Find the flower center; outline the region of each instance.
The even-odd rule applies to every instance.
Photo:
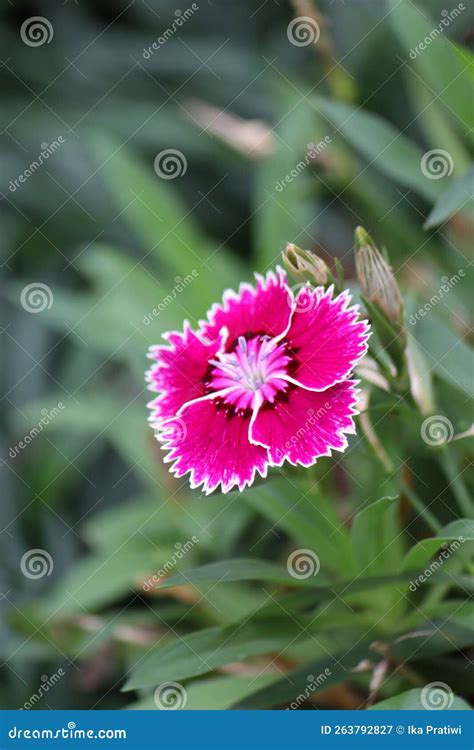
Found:
[[[273,401],[277,392],[286,389],[287,385],[286,381],[281,378],[287,374],[287,364],[290,358],[286,353],[284,344],[278,344],[269,336],[260,335],[250,339],[240,336],[234,348],[231,352],[219,354],[217,359],[210,361],[214,368],[211,373],[211,380],[210,384],[215,391],[232,387],[233,391],[225,400],[243,408],[251,407],[255,404],[257,391],[259,400]]]

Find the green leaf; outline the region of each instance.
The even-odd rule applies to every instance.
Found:
[[[474,521],[469,519],[459,519],[449,524],[445,527],[434,537],[419,542],[409,550],[403,561],[401,570],[405,571],[418,570],[429,561],[440,547],[446,545],[447,547],[442,560],[438,562],[438,566],[457,549],[462,546],[464,541],[474,540]],[[453,541],[456,544],[448,544]]]
[[[463,44],[450,40],[450,45],[454,55],[458,58],[459,65],[466,68],[464,74],[468,79],[470,86],[474,86],[474,52]]]
[[[52,433],[61,431],[65,433],[92,436],[96,439],[102,437],[109,440],[123,457],[126,463],[132,461],[147,483],[155,488],[156,484],[151,478],[155,468],[151,448],[152,443],[151,432],[144,416],[144,408],[136,393],[121,399],[118,394],[108,391],[101,392],[97,386],[93,392],[86,389],[77,393],[74,399],[65,399],[64,407],[44,430]],[[27,407],[33,424],[38,421],[36,416],[45,405],[34,402]],[[58,406],[57,402],[51,404],[49,412]]]
[[[296,699],[297,706],[309,697],[342,682],[346,682],[350,673],[362,659],[370,658],[369,643],[365,642],[345,651],[313,660],[296,670],[290,672],[285,677],[266,687],[257,690],[248,697],[232,706],[233,709],[262,709],[287,703]]]
[[[141,581],[162,567],[167,560],[171,559],[174,551],[174,547],[161,547],[158,554],[155,544],[150,543],[140,534],[125,541],[112,552],[106,550],[103,556],[96,555],[85,558],[77,564],[41,603],[40,610],[46,617],[57,620],[79,612],[99,610],[120,598],[134,593]]]
[[[279,673],[270,673],[252,676],[220,676],[202,679],[186,685],[186,701],[181,710],[226,710],[233,704],[242,699],[256,688],[260,688],[278,679]],[[133,710],[158,710],[153,696],[150,697],[127,707]]]
[[[420,77],[414,76],[410,70],[406,69],[404,78],[409,92],[417,126],[423,134],[423,140],[427,145],[427,151],[436,151],[443,160],[438,162],[438,170],[443,162],[449,167],[439,171],[439,179],[443,181],[443,185],[449,184],[452,164],[452,171],[455,176],[459,176],[470,164],[470,154],[455,126],[451,115],[437,97],[437,92],[429,88]],[[428,159],[434,157],[434,154],[427,158],[427,165],[431,163]],[[436,167],[436,162],[432,165]]]
[[[214,582],[251,581],[255,580],[268,581],[290,585],[311,585],[311,581],[307,579],[298,580],[291,576],[285,568],[277,564],[257,559],[248,559],[243,558],[226,560],[208,564],[195,569],[187,570],[169,578],[159,585],[161,589],[188,583],[197,584],[204,582]]]
[[[296,640],[307,637],[297,621],[292,620],[284,621],[274,619],[267,622],[248,622],[225,627],[217,627],[195,632],[169,644],[154,647],[147,657],[138,663],[123,690],[130,690],[157,685],[168,680],[177,681],[207,673],[232,662],[241,661],[250,657],[275,651],[280,652]]]
[[[455,180],[439,197],[428,217],[424,225],[424,228],[430,229],[443,223],[459,212],[465,212],[474,221],[474,206],[473,202],[474,182],[474,166],[472,166],[460,177]]]
[[[469,59],[458,54],[449,40],[449,32],[443,24],[428,17],[425,9],[421,10],[408,0],[391,0],[391,6],[389,17],[403,48],[403,60],[436,96],[437,100],[443,103],[446,112],[452,119],[459,132],[464,135],[469,133],[469,124],[472,119],[471,94],[469,84]],[[430,38],[430,43],[425,43],[426,38]]]
[[[427,700],[430,707],[430,694],[433,700],[439,695],[441,705],[435,702],[432,706],[433,709],[440,709],[443,704],[446,709],[455,710],[471,710],[470,706],[460,697],[452,695],[451,691],[441,688],[430,688],[428,684],[425,695],[422,689],[415,689],[409,690],[387,699],[381,701],[370,707],[370,710],[427,710]]]
[[[197,531],[200,541],[200,547],[211,555],[211,559],[225,559],[229,554],[229,550],[234,550],[248,527],[254,519],[254,515],[252,509],[242,501],[241,496],[235,495],[223,506],[222,494],[217,493],[207,497],[204,503],[201,493],[196,493],[191,495],[188,507],[189,514],[180,514],[182,518],[180,520],[182,527],[186,529],[189,537],[196,533],[196,526],[206,531],[202,534]]]
[[[312,480],[308,490],[288,478],[281,478],[250,488],[242,494],[243,499],[262,515],[270,520],[273,525],[286,531],[295,542],[314,551],[322,562],[331,568],[339,571],[346,577],[353,572],[349,536],[346,528],[337,515],[333,506],[321,494]]]
[[[470,397],[474,396],[474,385],[472,375],[474,368],[474,353],[458,335],[452,331],[444,321],[432,310],[428,315],[422,317],[414,328],[414,334],[424,353],[427,357],[429,367],[439,378],[459,389]]]
[[[406,359],[410,384],[410,392],[422,415],[426,416],[433,413],[435,406],[435,398],[431,372],[424,354],[416,339],[408,331],[407,336]]]
[[[399,568],[403,550],[398,518],[398,498],[382,498],[356,514],[354,519],[351,533],[354,557],[359,567],[360,572],[369,575],[394,572]]]
[[[474,633],[472,625],[472,611],[468,618],[461,616],[445,616],[441,619],[431,619],[425,620],[421,617],[414,629],[406,630],[398,636],[391,637],[389,645],[390,651],[398,662],[414,661],[451,652],[458,652],[471,647],[474,643]]]
[[[138,663],[124,689],[129,690],[156,685],[167,680],[181,680],[204,674],[232,662],[242,661],[250,657],[277,651],[281,653],[299,643],[318,643],[322,634],[318,631],[317,617],[308,616],[297,618],[292,614],[268,619],[248,620],[223,627],[215,627],[192,633],[170,643],[155,646],[146,658]],[[444,624],[443,629],[438,625],[430,624],[429,652],[442,653],[459,643],[464,644],[472,639],[472,631],[457,625]],[[339,591],[345,597],[370,585],[376,585],[379,589],[386,584],[408,579],[408,574],[394,577],[356,580],[352,587],[348,586]],[[426,632],[422,632],[422,638],[409,639],[397,646],[398,652],[405,654],[418,653],[424,655],[422,647],[426,640]],[[323,595],[332,597],[338,592],[325,590]],[[331,642],[335,643],[335,632],[331,634]],[[315,673],[312,668],[305,673]],[[316,639],[312,636],[311,628],[316,635]],[[319,601],[316,593],[314,602]]]
[[[122,359],[131,362],[141,361],[148,345],[147,340],[137,334],[137,315],[142,313],[133,306],[134,313],[131,318],[127,314],[131,308],[122,304],[123,296],[120,304],[113,304],[112,297],[97,295],[91,292],[86,293],[58,288],[54,288],[54,303],[51,308],[42,312],[43,319],[55,329],[68,336],[80,345],[90,347],[109,358],[114,357],[115,361]],[[18,304],[22,285],[12,284],[7,293],[12,302]]]
[[[426,179],[421,170],[421,162],[423,155],[423,150],[401,133],[391,124],[379,116],[357,108],[318,96],[314,99],[316,106],[353,147],[367,158],[369,163],[400,184],[413,189],[420,195],[431,202],[436,201],[443,189],[436,180]]]
[[[257,264],[262,270],[280,261],[280,254],[287,242],[294,242],[302,247],[312,245],[314,232],[312,224],[318,212],[318,205],[315,201],[315,194],[321,186],[312,174],[310,162],[306,157],[309,143],[321,141],[327,134],[327,128],[307,100],[296,93],[291,86],[277,92],[281,95],[276,99],[281,109],[276,115],[277,123],[274,153],[262,160],[257,172],[257,189],[255,193],[255,245],[257,249]]]
[[[77,262],[81,270],[88,278],[101,295],[111,296],[115,304],[115,309],[122,312],[125,304],[128,316],[137,324],[141,323],[143,316],[143,310],[153,305],[164,294],[164,288],[161,282],[143,268],[138,262],[113,248],[96,242]],[[128,291],[124,295],[124,287]]]
[[[95,136],[91,145],[99,163],[98,170],[103,170],[121,216],[132,225],[143,242],[146,252],[146,256],[156,257],[167,270],[170,278],[176,274],[185,277],[195,269],[198,275],[193,282],[194,295],[190,301],[191,311],[202,317],[203,312],[195,303],[203,301],[212,302],[211,296],[215,291],[209,283],[209,277],[213,278],[214,283],[223,287],[239,282],[242,275],[240,265],[222,246],[216,251],[215,244],[203,237],[191,216],[192,209],[186,209],[179,200],[173,187],[155,173],[153,163],[146,165],[137,160],[121,145],[111,142],[110,137]]]
[[[369,648],[374,638],[366,640],[362,640],[343,652],[318,658],[289,673],[279,680],[267,687],[257,691],[233,707],[237,709],[260,709],[282,704],[293,700],[299,696],[305,697],[315,691],[308,690],[308,675],[315,677],[322,676],[327,668],[331,673],[327,679],[322,681],[318,689],[323,689],[339,682],[347,682],[356,666],[364,659],[374,660],[374,651]],[[454,623],[446,623],[446,617],[444,620],[424,623],[420,626],[420,632],[410,633],[391,637],[386,645],[399,661],[411,661],[422,658],[425,654],[433,656],[464,647],[472,643],[473,632]],[[352,678],[357,679],[354,672]],[[409,636],[403,639],[404,635]]]
[[[161,503],[158,495],[153,498],[147,498],[135,497],[120,504],[116,503],[104,510],[99,510],[81,526],[82,535],[90,546],[99,551],[112,551],[129,538],[131,529],[138,534],[143,529],[148,537],[164,541],[168,538],[171,547],[176,540],[176,520],[172,516],[169,505]]]
[[[237,559],[212,563],[193,569],[177,573],[158,584],[156,588],[164,589],[187,584],[198,585],[204,583],[228,583],[238,581],[248,581],[257,580],[312,589],[312,602],[327,601],[344,595],[344,597],[376,588],[395,586],[400,583],[411,580],[412,574],[406,571],[391,575],[360,576],[330,585],[322,585],[316,582],[318,578],[311,576],[305,579],[296,579],[287,573],[286,569],[276,564],[256,559]]]

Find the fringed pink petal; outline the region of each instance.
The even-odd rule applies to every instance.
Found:
[[[225,405],[220,397],[212,399],[204,399],[185,405],[179,416],[166,422],[157,436],[168,453],[164,461],[173,463],[171,470],[178,478],[190,472],[190,483],[193,488],[201,487],[207,495],[220,486],[224,494],[235,486],[242,490],[253,483],[257,472],[262,477],[266,476],[268,463],[268,451],[263,447],[251,444],[248,437],[250,421],[250,414],[236,415],[231,405]]]
[[[155,346],[150,348],[149,357],[157,361],[146,374],[150,390],[160,393],[158,397],[151,401],[148,405],[152,410],[150,421],[154,422],[160,419],[175,416],[180,407],[186,402],[200,397],[205,394],[205,386],[203,379],[209,368],[209,360],[213,358],[221,347],[222,341],[219,336],[212,342],[204,342],[190,329],[189,324],[185,323],[184,332],[172,332],[165,335],[170,346]]]
[[[265,278],[256,275],[257,284],[253,287],[246,283],[241,284],[238,293],[231,290],[225,292],[222,305],[216,303],[210,310],[207,321],[202,322],[202,331],[205,337],[212,340],[217,337],[222,328],[227,329],[228,333],[225,349],[229,350],[240,335],[250,337],[259,334],[275,337],[284,332],[289,324],[293,303],[292,293],[286,282],[286,274],[278,267],[276,275],[273,271],[268,272]]]
[[[300,464],[307,467],[313,464],[318,457],[331,455],[332,450],[344,450],[347,446],[346,434],[355,433],[353,417],[356,412],[354,406],[357,400],[356,381],[344,381],[322,392],[311,391],[296,387],[285,393],[285,400],[281,400],[273,405],[263,404],[252,424],[250,435],[251,442],[268,447],[272,465],[280,465],[286,460],[293,464]]]
[[[368,322],[360,320],[357,306],[350,307],[351,297],[347,291],[334,298],[332,287],[325,293],[321,287],[313,291],[306,287],[300,290],[295,302],[295,309],[286,338],[294,354],[294,368],[291,375],[306,388],[323,390],[344,379],[367,350]]]

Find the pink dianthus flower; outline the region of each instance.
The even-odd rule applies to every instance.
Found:
[[[152,409],[150,421],[167,454],[164,461],[172,463],[171,470],[178,478],[189,473],[191,488],[201,487],[207,495],[219,487],[225,493],[236,486],[241,490],[253,483],[257,474],[265,478],[269,467],[280,466],[286,461],[294,465],[311,466],[320,456],[330,456],[333,450],[343,451],[347,446],[347,435],[355,432],[354,420],[357,382],[350,378],[351,371],[367,350],[368,324],[362,320],[347,291],[335,296],[332,288],[300,286],[295,295],[281,270],[270,272],[264,278],[257,275],[255,288],[243,282],[238,293],[226,290],[222,304],[215,304],[195,332],[186,321],[183,331],[164,334],[169,346],[151,346],[149,357],[156,361],[147,374],[150,390],[160,394],[147,405]]]

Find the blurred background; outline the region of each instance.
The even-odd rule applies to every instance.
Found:
[[[2,708],[21,708],[59,669],[67,674],[34,700],[35,707],[118,708],[131,704],[131,695],[120,692],[126,671],[166,629],[214,624],[255,602],[255,591],[215,589],[209,599],[149,595],[139,581],[160,569],[195,532],[202,542],[186,554],[185,566],[237,554],[255,545],[258,556],[276,558],[286,536],[252,503],[203,502],[167,473],[146,421],[145,354],[165,330],[180,327],[184,317],[195,323],[226,288],[276,264],[287,241],[315,251],[328,262],[338,256],[350,286],[354,275],[353,231],[361,223],[387,252],[406,296],[408,317],[462,268],[462,279],[429,316],[413,325],[429,369],[441,384],[436,403],[460,434],[469,428],[466,387],[472,379],[467,348],[470,300],[468,272],[472,225],[465,198],[469,183],[446,194],[468,171],[472,153],[472,72],[473,11],[467,8],[453,15],[436,40],[417,52],[417,44],[452,11],[443,0],[417,0],[416,4],[374,0],[212,1],[176,5],[165,0],[11,2],[1,4],[1,217],[0,250],[1,305],[0,702]],[[378,493],[387,476],[364,446],[351,467],[361,486],[340,467],[327,480],[342,515]],[[442,466],[423,454],[418,472],[442,489]],[[406,458],[391,427],[382,440],[396,468]],[[441,174],[421,169],[424,154],[441,149]],[[453,500],[448,489],[438,502],[440,516],[448,523]],[[297,30],[291,21],[309,17],[309,27]],[[39,569],[26,556],[39,549]],[[422,496],[429,485],[412,477]]]

